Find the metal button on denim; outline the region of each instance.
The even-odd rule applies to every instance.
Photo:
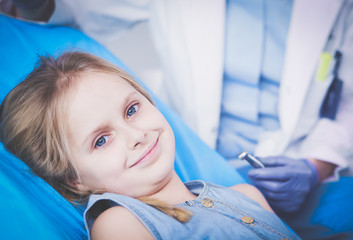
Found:
[[[248,224],[253,225],[252,222],[253,224],[254,220],[252,217],[248,216],[245,216],[241,218],[241,221]]]
[[[201,202],[201,203],[203,206],[208,208],[213,206],[213,200],[208,198],[204,198],[206,199],[202,199]]]

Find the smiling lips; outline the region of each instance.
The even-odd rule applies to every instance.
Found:
[[[159,138],[159,136],[154,143],[148,148],[134,164],[130,166],[130,168],[135,166],[141,163],[146,162],[151,159],[155,156],[158,150],[159,146],[158,147]]]

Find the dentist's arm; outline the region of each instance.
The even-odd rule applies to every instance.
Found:
[[[316,167],[318,172],[320,182],[333,175],[334,171],[335,170],[337,166],[334,164],[329,162],[321,161],[323,160],[313,159],[309,158],[308,160],[312,162]]]

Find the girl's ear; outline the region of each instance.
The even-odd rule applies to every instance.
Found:
[[[69,184],[72,188],[76,189],[80,192],[88,192],[89,190],[87,186],[82,183],[78,180],[73,180],[69,182]]]

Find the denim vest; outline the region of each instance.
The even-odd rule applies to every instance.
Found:
[[[84,217],[87,231],[90,232],[95,219],[105,210],[113,206],[121,206],[126,208],[140,220],[150,232],[155,239],[262,239],[301,239],[296,235],[285,227],[285,225],[275,214],[264,209],[256,202],[252,200],[240,193],[231,189],[201,181],[192,181],[185,184],[192,193],[198,196],[195,200],[187,201],[177,205],[192,211],[191,219],[186,223],[182,223],[154,208],[138,200],[125,196],[109,193],[105,193],[101,195],[91,195]]]

